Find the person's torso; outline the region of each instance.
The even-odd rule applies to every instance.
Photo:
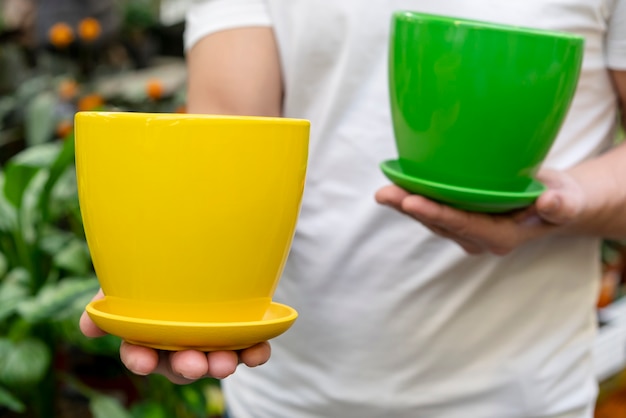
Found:
[[[455,244],[433,235],[414,221],[374,202],[374,191],[388,183],[377,164],[396,155],[389,111],[387,84],[387,48],[391,12],[403,9],[580,33],[586,36],[586,54],[578,94],[546,166],[564,168],[606,149],[611,139],[616,100],[603,64],[602,40],[612,0],[428,1],[269,0],[269,7],[280,48],[285,86],[285,116],[308,118],[312,121],[310,158],[304,199],[293,246],[275,298],[296,308],[300,315],[294,326],[273,342],[273,357],[266,366],[250,370],[242,368],[224,383],[235,417],[451,417],[496,418],[545,416],[589,403],[595,394],[589,351],[595,328],[593,309],[598,269],[597,240],[553,238],[527,245],[508,256],[466,256]]]

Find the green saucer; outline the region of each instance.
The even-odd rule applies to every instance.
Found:
[[[397,160],[389,160],[379,164],[386,177],[398,186],[412,193],[421,195],[446,204],[453,207],[468,211],[494,213],[501,213],[523,208],[532,204],[547,188],[538,181],[533,179],[525,190],[517,192],[488,190],[484,190],[448,185],[418,178],[404,173]]]

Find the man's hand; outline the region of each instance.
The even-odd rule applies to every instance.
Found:
[[[153,373],[162,374],[175,384],[187,384],[205,377],[211,377],[221,379],[234,373],[239,363],[243,363],[249,367],[255,367],[263,364],[269,360],[271,352],[269,342],[263,342],[239,351],[218,351],[206,353],[193,350],[174,352],[158,351],[150,348],[122,342],[120,349],[120,357],[125,366],[132,372],[139,375],[147,375]],[[93,322],[85,312],[82,316],[80,322],[80,328],[84,335],[93,338],[105,335]],[[101,290],[95,295],[94,300],[102,298],[103,294]]]
[[[549,187],[537,200],[534,204],[526,209],[505,214],[488,214],[462,211],[433,201],[418,195],[413,195],[396,186],[386,186],[376,193],[377,202],[391,207],[415,219],[436,234],[454,241],[470,254],[479,254],[487,252],[503,256],[526,242],[536,238],[562,230],[567,230],[568,225],[576,222],[578,215],[584,211],[585,201],[584,193],[575,180],[565,172],[547,171],[540,172],[539,179]]]

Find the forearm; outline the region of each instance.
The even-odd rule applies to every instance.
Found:
[[[280,116],[282,101],[282,81],[278,53],[272,29],[268,27],[251,27],[218,32],[205,37],[193,46],[187,55],[188,78],[187,107],[188,113],[200,113],[263,116]]]

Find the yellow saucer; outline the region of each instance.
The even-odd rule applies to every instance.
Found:
[[[217,323],[199,322],[166,321],[129,317],[107,312],[106,298],[91,302],[87,307],[86,311],[97,326],[104,331],[117,336],[133,344],[151,347],[157,349],[176,351],[190,349],[205,351],[230,350],[242,349],[275,337],[283,333],[294,323],[298,314],[294,309],[286,305],[272,302],[262,320],[246,322],[221,322]]]

